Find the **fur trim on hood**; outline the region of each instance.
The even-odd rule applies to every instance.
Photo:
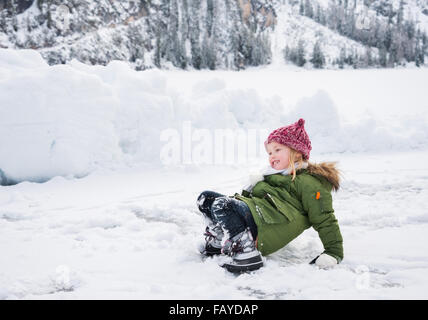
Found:
[[[332,185],[332,187],[334,191],[338,191],[340,186],[341,174],[342,173],[338,170],[336,166],[336,162],[322,162],[318,164],[314,163],[309,163],[308,167],[307,169],[308,173],[321,176],[328,180]]]

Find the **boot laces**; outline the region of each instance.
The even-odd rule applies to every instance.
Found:
[[[242,243],[241,239],[239,239],[233,242],[232,242],[229,252],[228,250],[228,255],[231,256],[232,256],[238,253],[243,252],[244,247]]]
[[[207,226],[204,233],[205,239],[206,242],[210,242],[211,241],[214,239],[215,239],[215,235],[211,232],[210,231],[209,227]]]
[[[210,231],[210,227],[208,226],[207,226],[204,233],[205,238],[206,242],[209,242],[214,240],[217,239],[218,234],[216,233],[214,233]],[[216,227],[214,227],[213,230],[215,232]]]
[[[223,253],[228,254],[226,255],[232,256],[236,255],[236,254],[245,252],[246,247],[247,248],[251,248],[249,249],[252,250],[252,238],[248,235],[248,230],[244,233],[235,240],[231,240],[231,239],[227,240],[223,248],[222,249]]]

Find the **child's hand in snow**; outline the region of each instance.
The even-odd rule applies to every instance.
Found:
[[[310,264],[315,264],[319,267],[323,269],[329,268],[334,266],[338,264],[337,260],[333,257],[327,254],[323,253],[313,260],[312,260]]]

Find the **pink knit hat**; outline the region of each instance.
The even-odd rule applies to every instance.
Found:
[[[265,148],[268,143],[275,142],[285,145],[293,149],[302,153],[304,160],[309,160],[310,152],[312,148],[310,140],[308,135],[304,128],[305,120],[301,118],[295,123],[291,125],[282,127],[275,130],[270,134],[265,142]]]

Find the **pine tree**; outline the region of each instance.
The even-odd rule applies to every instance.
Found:
[[[305,14],[304,3],[303,5],[303,0],[300,1],[299,10],[299,14],[303,16]]]
[[[404,31],[407,36],[409,39],[413,39],[415,37],[416,33],[416,24],[414,21],[406,20],[403,25]]]
[[[215,45],[208,36],[208,33],[205,33],[202,43],[202,64],[201,64],[203,68],[208,68],[211,70],[215,70],[216,68],[216,49]]]
[[[245,63],[242,53],[240,52],[241,42],[241,29],[243,28],[241,20],[241,16],[240,9],[236,1],[229,1],[228,18],[232,23],[230,33],[231,49],[230,51],[233,58],[233,63],[234,69],[239,70],[244,69]]]
[[[18,13],[18,5],[17,1],[12,1],[11,10],[11,18],[12,16],[11,22],[13,29],[16,33],[18,30],[18,21],[17,17]]]
[[[393,8],[392,3],[389,3],[388,6],[388,10],[387,8],[388,12],[387,14],[388,18],[388,25],[393,24],[393,18],[395,15]]]
[[[179,37],[178,32],[179,34],[178,7],[177,0],[171,0],[169,7],[168,26],[167,24],[168,29],[166,45],[167,46],[166,53],[166,57],[168,61],[172,62],[173,65],[179,67],[179,54],[180,56],[179,47]]]
[[[321,24],[325,26],[327,24],[325,11],[322,9],[320,9],[319,19]]]
[[[339,68],[342,69],[344,68],[344,64],[346,60],[346,48],[342,47],[340,51],[340,53],[338,61]]]
[[[417,45],[415,48],[415,64],[418,68],[419,67],[424,63],[422,62],[423,60],[421,56],[420,47]]]
[[[422,35],[422,40],[421,55],[422,63],[424,63],[425,54],[426,55],[428,55],[428,42],[426,33],[424,32]]]
[[[134,64],[136,70],[142,70],[144,65],[144,40],[143,35],[140,31],[138,27],[134,25],[130,25],[127,32],[127,37],[129,40],[128,49],[130,53],[129,61]]]
[[[317,41],[314,46],[311,60],[309,61],[312,62],[314,67],[319,69],[324,67],[325,63],[325,58],[321,48],[320,42],[318,41]]]
[[[297,65],[301,67],[305,65],[306,61],[305,54],[305,45],[303,40],[301,38],[298,43],[297,52]]]
[[[265,65],[270,63],[271,61],[271,47],[270,38],[268,33],[264,32],[265,33],[260,33],[257,38],[258,45],[256,46],[260,48],[260,57],[257,63],[257,65]]]
[[[418,29],[416,33],[415,46],[415,62],[416,66],[421,67],[419,66],[424,65],[425,55],[423,48],[423,44],[421,31]]]
[[[404,1],[402,0],[400,0],[399,8],[397,14],[397,28],[400,29],[402,28],[404,17]]]
[[[217,56],[217,61],[216,65],[220,68],[226,68],[228,69],[234,67],[234,60],[233,56],[234,50],[234,46],[231,39],[236,40],[231,29],[233,24],[233,20],[240,17],[230,17],[231,10],[231,6],[237,3],[231,3],[230,0],[224,0],[222,1],[214,1],[213,6],[213,17],[212,32],[211,39],[212,37],[212,42],[216,44]]]
[[[428,38],[426,33],[424,31],[422,34],[422,49],[423,55],[427,55],[428,53]]]
[[[392,28],[391,24],[388,24],[387,27],[386,32],[384,38],[383,44],[386,50],[389,51],[391,47],[392,43],[392,39],[393,35]]]
[[[207,8],[206,17],[206,29],[208,33],[208,36],[211,37],[212,35],[212,29],[214,17],[214,1],[216,0],[207,0],[206,4]]]
[[[382,67],[387,67],[387,60],[388,62],[387,55],[387,51],[385,47],[381,47],[379,50],[379,65]]]
[[[300,67],[304,66],[307,61],[305,57],[305,46],[304,42],[301,38],[298,43],[297,47],[291,48],[287,45],[284,51],[284,56],[286,61],[290,61]]]
[[[317,7],[316,12],[314,18],[314,19],[317,23],[321,23],[321,8],[319,4],[317,4]]]
[[[0,32],[6,33],[7,31],[7,11],[5,10],[0,10]]]
[[[201,69],[202,64],[201,49],[199,40],[200,34],[200,19],[199,21],[200,13],[200,0],[190,0],[189,26],[189,37],[191,48],[191,65],[196,69]]]
[[[312,5],[310,0],[305,0],[305,7],[304,5],[305,16],[310,17],[308,18],[313,18],[314,14]]]
[[[388,56],[387,67],[391,67],[389,68],[395,67],[397,60],[398,62],[397,55],[397,48],[395,44],[396,43],[393,43],[390,48]]]
[[[366,46],[366,54],[364,63],[365,67],[369,67],[373,66],[373,64],[372,49],[368,46]]]
[[[161,36],[162,34],[161,27],[160,23],[157,23],[155,27],[155,44],[154,61],[153,61],[156,67],[161,68],[161,58],[162,54],[161,41]]]
[[[180,66],[182,69],[186,69],[188,65],[188,55],[186,51],[186,43],[188,39],[189,29],[188,19],[187,19],[189,15],[189,11],[188,0],[182,0],[178,2],[178,5],[181,6],[181,13],[179,23],[179,39],[180,61]]]
[[[352,58],[352,65],[354,69],[358,69],[360,62],[360,58],[356,51],[354,51]]]

